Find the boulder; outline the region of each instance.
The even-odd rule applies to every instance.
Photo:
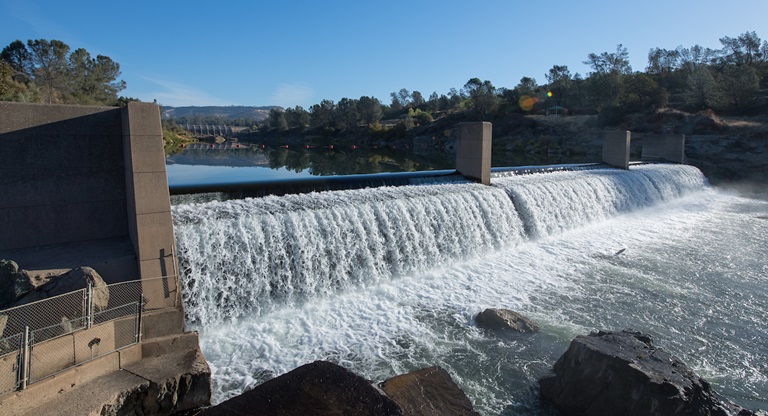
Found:
[[[751,413],[723,400],[714,393],[707,382],[698,376],[680,360],[663,349],[654,347],[650,336],[637,332],[626,330],[618,332],[600,332],[575,338],[567,350],[554,365],[554,375],[540,379],[540,392],[542,399],[550,403],[564,415],[623,415],[627,416],[678,415],[750,415]]]
[[[18,304],[24,304],[67,293],[86,288],[89,282],[92,286],[92,290],[94,310],[99,311],[107,308],[109,299],[109,289],[104,281],[98,273],[92,268],[85,266],[81,266],[52,279],[46,283],[38,287],[19,300]]]
[[[15,261],[2,259],[0,262],[0,310],[14,306],[17,300],[23,296],[33,288],[30,282],[24,271],[20,269],[18,265]]]
[[[506,329],[526,333],[535,332],[539,330],[539,326],[528,318],[516,312],[510,310],[504,309],[489,308],[479,313],[475,319],[478,327],[497,330],[498,329]]]
[[[462,416],[479,415],[473,408],[472,404],[464,393],[454,382],[448,372],[437,366],[422,369],[406,374],[396,376],[387,380],[380,384],[385,393],[401,407],[404,415],[445,416]]]
[[[352,416],[403,415],[402,411],[398,405],[365,379],[333,363],[322,361],[317,361],[302,366],[262,384],[251,390],[200,413],[201,416],[227,415],[235,414],[287,416],[292,415],[347,415]]]

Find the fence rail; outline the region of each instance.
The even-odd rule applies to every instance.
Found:
[[[178,275],[157,277],[94,287],[90,285],[83,289],[0,311],[0,394],[26,388],[26,384],[36,382],[70,368],[134,344],[141,340],[141,316],[143,312],[178,307],[179,293]]]

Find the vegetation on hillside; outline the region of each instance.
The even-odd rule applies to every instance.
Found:
[[[746,32],[734,38],[724,37],[720,39],[723,48],[716,50],[696,45],[689,47],[680,46],[672,50],[655,48],[648,52],[648,63],[644,71],[634,71],[630,64],[628,49],[619,44],[614,52],[590,53],[584,62],[592,70],[585,75],[571,73],[567,65],[554,65],[546,75],[546,83],[540,84],[533,77],[524,77],[512,89],[495,87],[491,81],[472,78],[460,89],[453,88],[446,94],[431,93],[427,98],[421,92],[404,89],[391,93],[391,102],[385,103],[374,97],[363,96],[358,99],[343,98],[338,103],[326,99],[306,109],[299,106],[285,109],[273,108],[255,136],[275,136],[303,134],[310,136],[368,136],[374,138],[390,139],[413,134],[414,129],[450,115],[457,121],[476,120],[503,122],[513,115],[550,114],[597,115],[597,125],[619,125],[628,115],[668,108],[695,113],[706,110],[728,115],[747,116],[765,112],[768,108],[765,95],[760,92],[768,87],[768,42],[760,39],[755,32]]]
[[[25,42],[17,40],[2,49],[0,53],[0,101],[10,101],[98,105],[117,105],[131,100],[117,96],[126,86],[125,82],[118,79],[120,75],[120,65],[107,56],[99,55],[92,57],[89,52],[82,48],[72,51],[69,45],[59,40],[38,39]]]

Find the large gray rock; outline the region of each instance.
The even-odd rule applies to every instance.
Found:
[[[18,299],[22,297],[32,289],[29,279],[24,272],[15,261],[2,259],[0,262],[0,310],[14,306]]]
[[[52,279],[30,292],[16,303],[19,305],[26,304],[47,298],[60,295],[78,290],[85,289],[89,283],[92,285],[93,303],[95,311],[106,309],[108,304],[109,296],[109,289],[99,273],[90,267],[85,266],[81,266]]]
[[[472,416],[479,415],[473,408],[472,404],[465,394],[452,379],[448,372],[440,367],[429,367],[391,378],[380,384],[385,393],[401,407],[404,415],[443,416]]]
[[[321,360],[302,366],[262,384],[251,390],[204,411],[199,416],[229,415],[280,416],[329,415],[368,416],[403,415],[402,411],[398,405],[365,379],[337,365]]]
[[[753,414],[717,397],[705,380],[699,377],[680,360],[663,349],[654,347],[648,335],[625,330],[620,332],[600,332],[575,338],[567,350],[554,365],[554,375],[540,379],[541,397],[550,403],[564,415],[617,415],[632,416],[705,415],[720,416]]]
[[[539,330],[539,326],[528,318],[516,312],[506,309],[488,308],[478,314],[475,319],[477,326],[484,328],[496,330],[500,329],[511,330],[526,333],[535,332]]]

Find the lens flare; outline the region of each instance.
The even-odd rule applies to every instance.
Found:
[[[548,91],[547,93],[547,97],[552,97],[553,95],[552,91]]]
[[[531,111],[536,103],[538,102],[538,98],[525,95],[519,99],[519,106],[525,111]]]

